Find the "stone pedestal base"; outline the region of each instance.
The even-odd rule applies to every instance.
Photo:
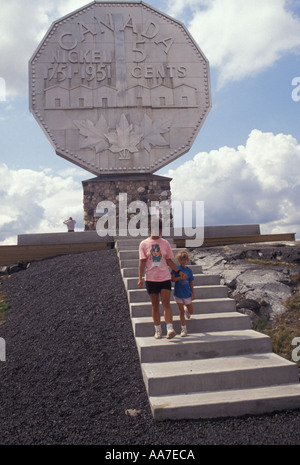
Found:
[[[113,202],[116,206],[116,217],[118,226],[119,210],[119,194],[127,194],[127,204],[137,200],[144,202],[149,208],[152,201],[159,201],[171,200],[170,182],[171,178],[150,174],[137,174],[135,175],[110,175],[98,177],[88,180],[82,182],[83,188],[84,220],[84,227],[85,231],[91,231],[96,230],[96,226],[99,216],[96,212],[97,205],[102,201],[108,201]],[[128,221],[129,217],[127,213]]]

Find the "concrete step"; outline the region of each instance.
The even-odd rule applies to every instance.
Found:
[[[126,268],[134,268],[138,269],[139,263],[139,259],[121,259],[123,260],[119,260],[120,267],[121,269]]]
[[[194,392],[215,391],[231,389],[241,389],[274,385],[275,384],[286,384],[298,382],[298,370],[296,364],[290,362],[272,353],[265,353],[261,354],[251,354],[240,356],[233,356],[202,360],[194,360],[170,362],[152,363],[143,363],[142,368],[143,376],[146,388],[149,396],[155,396],[181,394],[185,394]]]
[[[208,286],[195,286],[194,289],[195,298],[197,299],[220,298],[228,296],[228,287],[221,285],[210,285]],[[129,303],[134,302],[142,302],[149,301],[149,296],[145,288],[141,289],[135,289],[127,291],[128,299]],[[171,300],[175,300],[173,296],[171,296]]]
[[[135,250],[119,250],[118,252],[119,260],[120,260],[139,259],[139,250],[133,249]],[[172,248],[173,255],[175,256],[181,249]]]
[[[142,240],[145,240],[142,238],[131,238],[133,239],[129,239],[117,240],[115,243],[115,249],[120,250],[118,251],[127,249],[127,247],[135,247],[137,250]]]
[[[122,246],[117,249],[117,254],[120,255],[118,254],[122,251],[135,251],[139,249],[139,244],[135,244],[137,245],[127,245]]]
[[[154,327],[150,300],[145,288],[137,290],[138,270],[138,244],[134,242],[119,241],[117,248],[123,280],[127,293],[133,328],[144,380],[153,416],[155,420],[173,419],[214,418],[222,416],[237,416],[300,407],[300,388],[297,365],[286,360],[272,353],[271,339],[267,336],[252,330],[248,316],[236,312],[235,300],[228,298],[228,287],[220,285],[220,276],[203,274],[201,265],[190,265],[194,275],[195,300],[193,302],[195,312],[191,319],[186,321],[188,333],[187,337],[181,338],[179,333],[181,328],[177,305],[172,294],[171,306],[174,313],[173,323],[177,336],[170,340],[166,339],[166,326],[162,317],[163,338],[159,340],[154,339]],[[175,249],[173,244],[173,254],[181,249]]]
[[[194,280],[193,282],[194,286],[213,285],[219,285],[220,283],[220,277],[219,275],[207,274],[194,274]],[[129,290],[138,288],[137,287],[137,277],[133,277],[129,278],[123,278],[125,288]]]
[[[130,267],[126,267],[120,270],[123,277],[124,278],[132,277],[136,277],[137,280],[138,278],[138,260],[137,262],[137,266]],[[193,274],[198,274],[202,273],[202,266],[200,265],[189,265],[189,266],[193,272]]]
[[[135,337],[141,363],[157,362],[183,360],[210,359],[217,357],[250,354],[258,354],[272,352],[271,339],[265,335],[252,330],[243,330],[236,330],[199,333],[193,333],[184,338],[178,336],[169,340],[164,337],[158,340],[154,339],[154,329],[153,332],[153,337]]]
[[[236,330],[250,329],[250,320],[248,316],[235,312],[229,313],[218,313],[199,315],[193,315],[190,320],[186,320],[186,324],[188,333],[188,337],[192,336],[194,333]],[[154,327],[152,317],[145,317],[141,318],[132,318],[132,324],[135,337],[153,337],[154,331]],[[173,326],[179,337],[181,330],[181,326],[179,316],[175,316],[173,319]],[[161,323],[163,333],[166,333],[166,326],[163,319]]]
[[[138,248],[136,249],[138,249],[140,242],[146,239],[146,237],[140,237],[142,236],[138,237],[126,237],[123,239],[117,239],[115,243],[115,248],[119,250],[123,250],[128,246],[133,246]],[[170,244],[171,246],[175,246],[174,239],[170,237],[171,238],[165,238]]]
[[[126,268],[137,268],[138,270],[139,260],[138,258],[129,258],[125,259],[125,258],[120,259],[119,257],[119,261],[120,267],[121,269]],[[174,255],[173,261],[176,263],[176,260]],[[191,265],[187,265],[190,267],[191,267]]]
[[[232,312],[236,311],[236,304],[234,299],[228,298],[221,298],[217,299],[195,299],[193,302],[193,306],[195,314],[200,313],[215,313]],[[130,313],[132,318],[144,317],[148,316],[152,314],[152,306],[150,301],[146,302],[140,302],[130,303]],[[171,304],[173,315],[178,315],[178,308],[176,302],[172,300]],[[161,305],[161,315],[163,315],[163,310]]]
[[[120,246],[116,249],[118,256],[121,252],[130,251],[139,251],[139,243],[137,244],[125,245]],[[186,248],[184,247],[177,248],[175,244],[170,243],[170,245],[173,251],[174,255],[178,253],[181,250],[186,250]]]
[[[138,268],[139,260],[138,258],[126,258],[128,259],[123,258],[121,259],[119,259],[120,268],[130,268],[135,267],[133,268]],[[174,256],[173,260],[176,264],[175,255],[175,253]],[[181,250],[183,249],[179,249],[177,250]],[[188,266],[190,266],[189,264]]]
[[[173,420],[186,419],[212,418],[240,416],[248,414],[253,415],[258,414],[262,414],[279,410],[300,408],[300,383],[293,383],[291,384],[286,384],[263,387],[246,389],[234,389],[211,392],[198,392],[189,394],[168,396],[150,396],[149,400],[154,420],[175,419]]]

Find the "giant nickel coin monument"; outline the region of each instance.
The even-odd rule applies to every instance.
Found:
[[[96,177],[83,182],[85,230],[94,230],[97,219],[95,213],[97,205],[102,200],[114,200],[122,192],[128,193],[128,201],[161,199],[162,194],[170,197],[170,179],[152,174],[189,151],[211,107],[211,103],[208,61],[183,24],[143,2],[93,2],[54,22],[44,37],[29,63],[30,95],[30,110],[58,155],[96,175]]]

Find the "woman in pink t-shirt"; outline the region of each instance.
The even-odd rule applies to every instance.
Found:
[[[138,286],[141,290],[143,286],[143,276],[145,271],[145,278],[146,288],[152,304],[152,316],[155,327],[155,338],[159,340],[162,336],[160,317],[160,297],[164,311],[164,317],[167,327],[167,339],[173,338],[176,334],[173,328],[173,318],[172,309],[170,304],[171,288],[171,276],[169,267],[173,270],[180,273],[181,278],[186,280],[186,276],[172,260],[173,256],[172,250],[169,242],[161,237],[162,229],[162,224],[160,220],[159,225],[159,235],[152,235],[140,243],[139,250],[139,277]]]

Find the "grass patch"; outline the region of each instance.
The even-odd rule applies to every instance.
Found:
[[[0,292],[0,326],[2,325],[6,322],[5,317],[6,319],[6,311],[10,308],[10,304],[8,303],[6,295],[4,293]]]
[[[290,263],[281,261],[258,259],[245,258],[246,261],[259,265],[264,266],[277,266],[279,265],[284,266],[288,266],[292,267],[297,265],[293,263]]]
[[[259,332],[264,332],[268,327],[269,329],[269,323],[267,319],[262,317],[256,323],[253,329]]]
[[[292,361],[292,352],[298,346],[293,346],[292,343],[293,339],[300,336],[300,289],[299,287],[292,296],[284,302],[287,309],[287,311],[279,317],[272,324],[266,321],[266,320],[257,326],[257,330],[267,335],[271,338],[273,351],[280,356],[288,360]],[[300,373],[300,360],[297,363]]]

